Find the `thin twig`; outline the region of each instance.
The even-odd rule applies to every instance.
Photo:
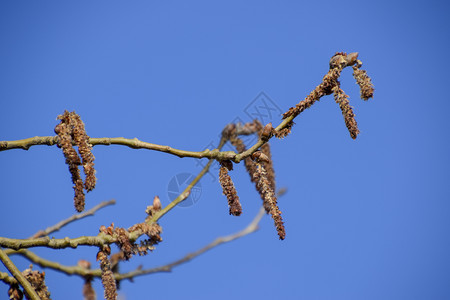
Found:
[[[102,202],[89,210],[82,213],[76,214],[66,219],[61,221],[54,225],[49,227],[44,230],[41,230],[37,232],[31,237],[29,238],[40,238],[38,237],[46,236],[53,232],[59,231],[61,228],[74,221],[84,218],[88,216],[94,215],[96,211],[106,206],[115,204],[117,202],[113,199],[111,200]]]
[[[16,279],[24,289],[27,294],[28,294],[29,298],[29,299],[36,300],[40,300],[40,297],[39,297],[34,289],[28,281],[24,276],[17,268],[3,250],[4,249],[0,248],[0,259],[5,266]]]

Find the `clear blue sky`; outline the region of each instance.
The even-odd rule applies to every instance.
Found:
[[[283,140],[273,140],[272,146],[278,186],[289,190],[279,201],[287,231],[287,239],[279,242],[270,217],[264,217],[259,232],[215,249],[169,273],[136,278],[134,283],[122,282],[121,295],[128,299],[445,299],[450,299],[450,165],[448,73],[449,67],[449,5],[444,1],[235,1],[220,2],[202,1],[76,1],[1,1],[0,10],[0,141],[52,135],[57,115],[66,110],[79,112],[91,137],[128,137],[189,150],[200,150],[217,141],[223,126],[237,118],[247,122],[246,107],[263,91],[283,112],[304,98],[319,82],[327,71],[329,58],[337,51],[358,52],[376,87],[375,99],[363,103],[349,69],[342,74],[342,88],[350,95],[361,133],[357,140],[350,139],[339,108],[328,96],[298,117],[292,134]],[[87,208],[114,197],[118,203],[53,235],[57,237],[95,235],[101,225],[129,226],[145,217],[144,209],[157,194],[168,204],[168,184],[175,175],[201,171],[195,160],[144,150],[134,150],[120,146],[95,146],[98,187],[87,196]],[[74,213],[70,176],[60,148],[37,145],[28,151],[16,150],[0,152],[0,181],[1,191],[0,236],[24,238]],[[123,271],[165,264],[212,241],[215,237],[232,233],[246,226],[254,216],[262,202],[240,164],[232,173],[245,212],[239,218],[228,215],[227,202],[216,179],[217,169],[203,179],[201,197],[194,206],[175,209],[161,221],[164,240],[152,254],[121,265]],[[81,299],[82,280],[46,270],[46,280],[54,299]],[[71,266],[81,258],[88,259],[96,266],[95,250],[86,247],[75,250],[35,250],[39,255]],[[18,257],[12,258],[23,269],[30,263]],[[0,282],[0,297],[6,299],[7,286]],[[96,279],[97,296],[102,297],[100,282]],[[278,125],[279,114],[269,120]]]

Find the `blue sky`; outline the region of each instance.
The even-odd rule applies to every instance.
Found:
[[[245,1],[212,2],[208,1],[144,1],[120,2],[2,1],[0,8],[0,141],[52,135],[57,116],[67,109],[79,113],[91,137],[124,137],[196,151],[217,143],[223,126],[237,118],[248,122],[247,106],[253,107],[262,91],[282,113],[301,100],[318,84],[327,71],[329,58],[337,51],[357,52],[375,85],[375,99],[363,103],[349,69],[342,73],[341,86],[350,96],[361,134],[355,141],[350,138],[337,105],[329,95],[297,118],[292,134],[283,140],[272,140],[272,150],[278,186],[289,190],[279,201],[287,231],[286,241],[279,241],[270,218],[266,215],[258,232],[215,249],[169,273],[136,278],[134,283],[122,282],[121,295],[127,299],[258,299],[450,299],[450,185],[449,98],[447,94],[449,61],[449,5],[443,1]],[[168,183],[180,173],[196,174],[201,168],[194,159],[175,157],[167,154],[115,146],[94,146],[98,185],[87,197],[87,208],[114,197],[118,203],[55,233],[55,237],[95,235],[101,225],[129,226],[145,218],[145,208],[157,194],[165,205],[169,202]],[[60,148],[36,145],[28,151],[16,150],[0,152],[0,177],[2,196],[0,236],[24,238],[73,214],[71,181]],[[250,222],[262,203],[241,164],[231,173],[245,212],[239,217],[230,216],[217,179],[217,167],[201,181],[201,196],[193,206],[176,208],[161,220],[164,240],[153,253],[122,265],[122,270],[163,265],[201,247],[218,237],[238,231]],[[46,270],[46,281],[54,299],[81,299],[82,280]],[[81,258],[88,259],[95,265],[95,250],[86,247],[73,250],[36,249],[37,254],[70,266]],[[23,269],[30,263],[16,256],[12,259]],[[6,298],[7,285],[0,284],[0,295]],[[103,294],[98,279],[95,283],[99,299]],[[269,121],[279,125],[280,117],[274,114]]]

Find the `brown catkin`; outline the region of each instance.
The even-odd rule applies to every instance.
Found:
[[[106,250],[100,250],[97,255],[97,260],[100,260],[100,268],[102,273],[101,276],[102,284],[104,288],[104,295],[105,299],[109,300],[113,300],[117,299],[117,290],[116,283],[113,272],[111,270],[111,265],[108,256],[110,253],[110,249]]]
[[[221,185],[223,190],[223,194],[227,197],[229,208],[229,215],[239,216],[242,212],[242,208],[240,202],[239,197],[236,190],[231,178],[228,173],[229,169],[223,161],[219,170],[219,181]]]
[[[84,283],[82,291],[83,297],[84,300],[95,300],[96,298],[96,294],[94,289],[92,285],[93,277],[87,274],[84,278]],[[91,268],[91,264],[89,261],[85,260],[81,259],[83,260],[79,260],[77,265],[82,268],[88,270]]]
[[[267,178],[270,184],[271,189],[274,191],[276,190],[275,178],[275,174],[274,170],[272,157],[269,143],[265,143],[261,148],[262,153],[263,153],[268,157],[268,161],[262,162],[261,162],[263,165],[267,173]]]
[[[242,153],[242,152],[246,151],[246,147],[243,141],[237,136],[236,127],[234,127],[234,131],[229,132],[228,135],[230,142],[236,149],[237,153]],[[244,160],[244,164],[246,168],[247,171],[250,175],[254,173],[256,169],[256,166],[254,162],[250,157],[246,157]],[[251,130],[254,134],[256,132],[262,127],[259,121],[255,120],[255,121],[251,123],[247,123],[244,127],[245,128],[251,128]]]
[[[95,300],[96,298],[96,294],[94,289],[92,285],[92,279],[87,279],[84,284],[83,287],[82,293],[84,298],[84,300]]]
[[[277,205],[277,199],[275,194],[268,179],[267,173],[262,164],[258,163],[257,164],[256,172],[252,175],[256,182],[256,187],[263,201],[263,205],[267,213],[271,215],[278,234],[280,239],[284,240],[286,235],[285,230],[284,224],[281,216],[281,212]]]
[[[367,101],[368,99],[373,98],[374,91],[374,87],[372,83],[371,78],[368,76],[366,71],[360,69],[361,63],[359,60],[357,64],[353,66],[353,76],[355,79],[360,88],[360,92],[361,98],[362,99]]]
[[[94,161],[95,157],[92,153],[92,147],[89,143],[89,137],[86,132],[84,124],[79,116],[73,112],[72,116],[73,128],[73,138],[75,143],[78,147],[78,151],[81,157],[83,166],[84,172],[86,176],[85,183],[85,188],[87,192],[92,191],[95,187],[96,181],[94,165]]]
[[[74,200],[74,204],[75,208],[78,212],[82,212],[84,210],[85,204],[85,195],[83,189],[83,183],[81,178],[78,178],[75,183],[74,188],[75,193]],[[79,173],[78,167],[76,170]]]
[[[353,110],[349,103],[348,97],[345,93],[339,86],[339,84],[338,84],[333,88],[334,98],[335,100],[338,104],[342,112],[346,126],[347,127],[349,132],[352,139],[356,139],[356,138],[359,133],[359,131]]]

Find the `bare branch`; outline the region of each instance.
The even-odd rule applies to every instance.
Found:
[[[96,211],[106,206],[115,204],[117,202],[113,199],[108,201],[104,201],[87,211],[82,213],[76,214],[64,220],[63,220],[56,224],[45,229],[46,230],[41,230],[34,234],[31,238],[37,238],[49,235],[50,233],[58,231],[63,227],[72,222],[89,216],[94,215]]]

